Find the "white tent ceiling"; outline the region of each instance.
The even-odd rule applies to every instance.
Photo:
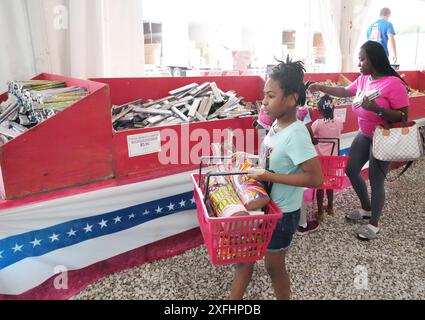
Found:
[[[237,17],[241,17],[257,29],[270,21],[281,24],[296,25],[296,29],[301,31],[306,28],[315,29],[311,19],[305,25],[299,21],[307,21],[305,9],[309,0],[286,1],[262,0],[259,5],[259,0],[218,0],[205,6],[200,6],[201,0],[190,0],[184,5],[177,1],[153,0],[127,0],[119,2],[115,0],[1,0],[0,5],[0,35],[3,45],[0,55],[0,88],[4,90],[7,79],[27,78],[42,71],[78,77],[116,75],[140,75],[143,70],[143,39],[140,35],[139,21],[148,17],[142,15],[141,4],[154,3],[161,4],[160,9],[167,14],[171,13],[176,18],[187,15],[190,10],[199,9],[198,19],[232,24]],[[400,15],[405,19],[408,11],[410,20],[424,22],[422,9],[414,9],[420,4],[425,6],[425,0],[337,0],[312,0],[325,5],[330,9],[318,17],[327,22],[323,28],[329,33],[324,37],[329,47],[328,60],[332,62],[331,70],[339,69],[352,70],[358,43],[362,40],[364,25],[372,18],[367,15],[369,3],[372,8],[388,5],[397,8],[392,17],[396,22]],[[56,28],[55,24],[58,14],[53,10],[62,5],[68,8],[69,28],[65,30]],[[266,40],[263,46],[273,54],[273,44],[268,45]],[[312,17],[317,18],[318,12],[311,12]]]

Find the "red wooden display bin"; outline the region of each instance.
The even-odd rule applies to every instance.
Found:
[[[399,71],[399,74],[403,76],[406,81],[411,88],[425,92],[425,73],[417,71]],[[425,95],[420,97],[414,97],[410,98],[409,115],[409,119],[419,119],[425,117]],[[358,130],[357,116],[353,111],[351,105],[345,106],[337,106],[337,109],[346,109],[346,121],[344,125],[343,133],[353,132]],[[330,80],[336,83],[339,81],[340,77],[338,73],[310,73],[305,75],[305,81],[324,82],[322,81]],[[341,73],[346,78],[351,81],[356,80],[360,73]],[[312,119],[315,120],[319,117],[318,111],[314,109]]]
[[[81,185],[113,177],[112,156],[112,140],[109,89],[107,85],[90,81],[86,81],[43,73],[33,79],[66,81],[67,86],[81,86],[89,89],[90,95],[61,112],[0,147],[1,183],[1,192],[4,199],[14,199],[33,194],[56,190],[71,186]],[[0,96],[0,101],[7,100],[7,93]]]
[[[128,140],[140,134],[154,133],[161,135],[161,147],[167,146],[171,140],[165,135],[168,130],[175,130],[179,138],[184,131],[194,134],[197,129],[206,129],[211,136],[214,129],[225,130],[229,127],[233,130],[240,129],[251,129],[250,135],[254,135],[255,144],[253,149],[241,148],[248,152],[256,154],[258,149],[257,135],[252,125],[253,121],[252,116],[235,119],[212,120],[205,122],[198,122],[183,126],[178,125],[122,131],[113,133],[114,155],[114,165],[115,175],[121,184],[136,181],[142,181],[197,169],[201,156],[209,156],[200,150],[194,158],[189,158],[189,153],[201,140],[191,141],[185,138],[177,140],[174,150],[178,151],[178,160],[173,163],[164,164],[159,160],[159,152],[130,157],[129,153]],[[238,96],[243,96],[246,101],[253,102],[263,98],[264,80],[256,76],[248,76],[246,77],[198,77],[176,78],[132,78],[92,79],[93,81],[106,83],[110,87],[112,104],[119,105],[139,99],[157,99],[168,96],[168,91],[193,83],[216,82],[219,88],[224,91],[233,90],[237,92]]]
[[[413,89],[419,90],[425,93],[425,73],[418,71],[399,71],[399,74],[403,76],[405,80],[409,85]],[[409,115],[409,119],[416,119],[425,118],[425,96],[418,97],[414,97],[410,98]]]

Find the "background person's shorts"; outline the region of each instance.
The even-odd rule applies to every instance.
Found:
[[[298,227],[299,221],[300,219],[301,209],[293,212],[288,213],[284,213],[283,218],[278,221],[270,242],[268,246],[268,251],[270,252],[287,250],[289,248],[293,238],[293,236],[296,231]]]

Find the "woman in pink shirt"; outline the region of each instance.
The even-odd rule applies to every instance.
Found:
[[[359,54],[359,66],[361,75],[349,87],[330,87],[314,84],[310,87],[310,91],[321,91],[330,95],[340,97],[346,97],[357,96],[353,105],[353,109],[358,115],[359,132],[351,145],[350,156],[346,172],[361,203],[361,207],[350,212],[346,217],[349,221],[361,222],[365,219],[370,219],[369,225],[362,225],[356,232],[360,240],[372,240],[376,238],[379,232],[378,224],[385,201],[385,175],[388,171],[390,163],[377,160],[372,155],[372,137],[376,126],[394,122],[399,122],[407,118],[409,101],[406,83],[391,66],[384,49],[378,42],[368,41],[361,48]],[[363,167],[369,160],[369,178],[371,189],[371,199],[369,196],[366,183],[360,174]],[[373,100],[367,98],[374,92],[379,92],[379,97]]]
[[[343,128],[343,122],[339,119],[334,117],[334,105],[331,97],[327,95],[322,97],[318,103],[318,108],[319,112],[322,117],[321,119],[317,119],[312,125],[312,131],[314,138],[339,139]],[[320,142],[315,145],[318,155],[325,156],[338,155],[339,151],[334,144],[327,142]],[[317,196],[318,212],[317,217],[320,222],[323,221],[323,210],[324,190],[319,189],[317,192]],[[333,190],[328,189],[327,192],[327,197],[328,201],[326,210],[328,214],[333,216],[334,214],[333,200],[334,196]]]

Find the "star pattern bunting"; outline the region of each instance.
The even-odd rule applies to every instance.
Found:
[[[47,228],[13,236],[0,240],[0,270],[17,262],[26,258],[41,256],[50,252],[86,241],[132,228],[149,221],[182,211],[191,210],[196,209],[195,201],[193,197],[193,192],[184,193],[112,212],[91,217],[75,220],[60,224]]]

